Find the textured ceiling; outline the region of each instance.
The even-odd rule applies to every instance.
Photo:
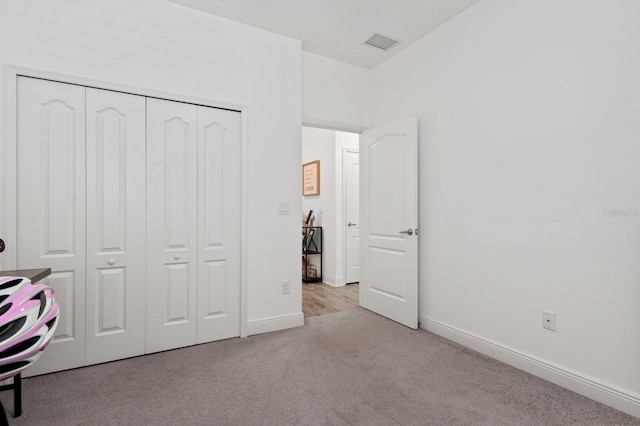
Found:
[[[371,68],[382,62],[439,26],[479,0],[167,0],[174,3],[301,40],[303,50],[365,68]],[[362,43],[375,33],[401,41],[387,52],[363,44]]]

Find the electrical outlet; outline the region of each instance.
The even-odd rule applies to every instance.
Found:
[[[553,331],[556,331],[556,313],[548,310],[543,310],[543,328]]]
[[[289,294],[290,292],[290,281],[286,280],[284,281],[282,281],[282,294]]]

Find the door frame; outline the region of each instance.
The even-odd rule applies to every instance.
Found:
[[[144,87],[132,86],[101,80],[8,64],[3,66],[3,90],[2,121],[4,130],[0,150],[1,167],[0,178],[0,208],[3,214],[3,221],[0,221],[0,232],[8,247],[2,255],[4,259],[0,261],[0,269],[15,270],[17,263],[16,251],[17,241],[17,211],[16,207],[17,197],[17,82],[19,76],[36,78],[149,97],[236,111],[241,114],[242,137],[241,146],[241,195],[240,276],[240,337],[247,337],[248,325],[248,276],[247,272],[248,256],[248,209],[248,112],[250,108],[246,105],[214,99],[202,98],[179,93],[162,91]]]
[[[342,255],[342,276],[344,284],[347,285],[347,234],[345,226],[346,216],[347,191],[346,190],[346,163],[345,158],[347,152],[360,154],[359,148],[351,148],[343,147],[341,156],[342,182],[342,194],[341,225]]]

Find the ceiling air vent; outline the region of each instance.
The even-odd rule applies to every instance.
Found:
[[[375,34],[363,43],[367,45],[386,51],[387,51],[396,44],[399,42],[379,34]]]

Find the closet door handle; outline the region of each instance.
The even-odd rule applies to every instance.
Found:
[[[108,264],[110,265],[114,265],[116,262],[114,258],[110,258],[109,260],[108,258]]]
[[[175,253],[173,257],[174,257],[175,260],[179,260],[181,258],[180,254],[176,253]]]

